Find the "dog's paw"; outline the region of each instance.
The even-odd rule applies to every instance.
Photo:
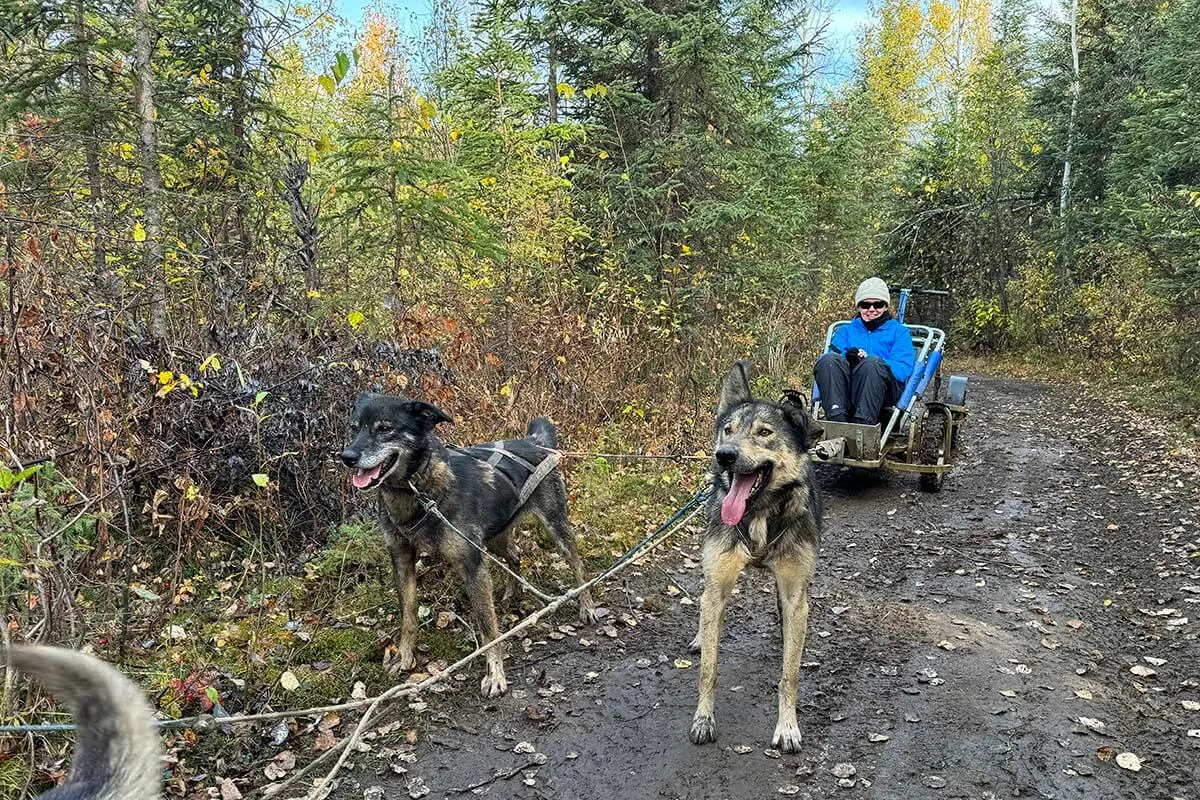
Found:
[[[700,745],[711,743],[716,740],[716,727],[714,717],[698,715],[694,718],[690,733],[690,738],[693,744]]]
[[[582,626],[589,626],[597,623],[600,619],[593,604],[589,603],[581,603],[580,608],[579,619]]]
[[[416,665],[415,653],[411,647],[399,649],[393,657],[388,665],[388,670],[391,675],[395,675],[412,670]]]
[[[498,697],[506,693],[508,689],[506,678],[503,674],[495,675],[487,673],[481,682],[481,695],[485,698],[489,699]]]
[[[520,617],[520,612],[524,597],[522,592],[512,592],[506,591],[502,596],[499,602],[499,606],[519,615]]]
[[[772,739],[772,746],[782,752],[787,753],[794,753],[799,752],[801,744],[801,734],[796,723],[782,724],[777,726]]]
[[[701,650],[701,638],[698,632],[691,642],[687,646],[689,651],[693,653],[699,653]]]

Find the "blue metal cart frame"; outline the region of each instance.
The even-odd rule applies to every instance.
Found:
[[[919,474],[922,487],[931,491],[940,490],[946,473],[950,471],[960,431],[968,413],[966,402],[967,377],[950,376],[944,398],[940,399],[942,380],[941,369],[946,337],[944,330],[930,326],[904,323],[911,297],[920,296],[947,297],[949,292],[912,287],[891,287],[900,296],[895,317],[911,331],[915,352],[915,366],[898,401],[887,416],[885,424],[866,425],[823,420],[817,385],[812,386],[812,414],[822,432],[822,439],[812,450],[818,461],[870,469],[882,468]],[[829,352],[834,332],[851,321],[837,321],[828,326],[823,352]]]

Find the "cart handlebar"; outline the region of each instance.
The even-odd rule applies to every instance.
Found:
[[[951,294],[948,290],[943,290],[918,287],[905,287],[889,285],[889,290],[896,293],[906,291],[911,295],[948,296]]]

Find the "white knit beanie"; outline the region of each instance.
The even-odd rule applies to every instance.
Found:
[[[863,281],[858,287],[855,297],[855,305],[865,300],[880,300],[887,301],[890,305],[890,294],[887,283],[882,279],[878,277],[872,277]]]

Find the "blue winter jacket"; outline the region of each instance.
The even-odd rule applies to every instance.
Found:
[[[832,338],[832,345],[843,353],[852,349],[862,349],[870,356],[878,356],[886,362],[896,380],[903,384],[907,381],[915,366],[915,354],[911,334],[908,328],[893,318],[884,323],[873,331],[868,330],[860,317],[856,316],[850,323],[837,328]]]

